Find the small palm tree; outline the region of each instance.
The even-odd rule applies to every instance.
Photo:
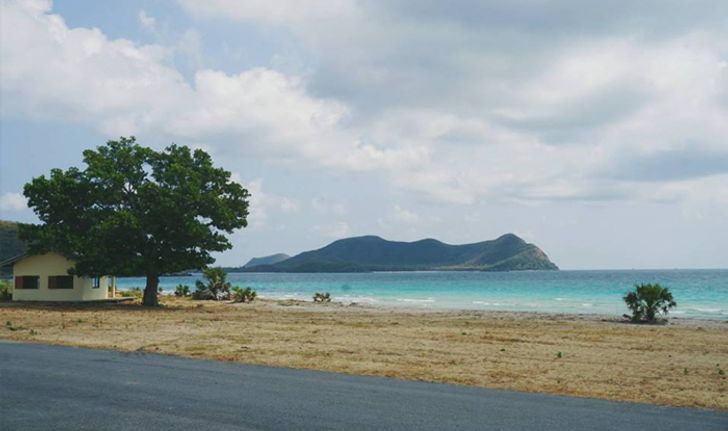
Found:
[[[175,297],[188,297],[191,295],[190,288],[188,285],[178,284],[175,289],[174,294]]]
[[[237,302],[249,303],[255,300],[257,296],[257,292],[249,287],[241,288],[237,286],[232,288],[232,296],[234,301]]]
[[[329,293],[327,292],[323,293],[319,292],[316,292],[313,297],[314,302],[321,303],[326,303],[331,302],[331,297]]]
[[[658,284],[640,284],[635,286],[635,290],[626,294],[623,298],[628,307],[632,312],[632,316],[624,314],[634,322],[645,321],[649,323],[655,323],[658,312],[667,315],[669,309],[677,306],[669,289]]]
[[[218,267],[214,268],[209,268],[204,270],[203,273],[206,283],[196,280],[196,290],[192,295],[194,299],[213,300],[225,300],[230,298],[230,292],[231,284],[227,280],[227,273],[221,268]]]

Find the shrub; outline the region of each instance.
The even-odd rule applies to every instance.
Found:
[[[206,282],[204,283],[198,279],[196,282],[196,290],[192,295],[193,299],[204,300],[226,300],[230,298],[230,292],[231,284],[227,280],[227,275],[222,268],[216,267],[203,270],[203,276]]]
[[[331,298],[329,293],[327,292],[324,293],[316,292],[313,297],[313,301],[317,303],[327,303],[331,302]]]
[[[12,284],[8,281],[4,280],[0,280],[0,301],[8,301],[12,300]]]
[[[257,293],[256,291],[249,287],[241,288],[236,286],[232,288],[232,297],[235,302],[249,303],[256,299]]]
[[[191,291],[189,286],[188,285],[178,284],[175,289],[174,292],[174,296],[177,297],[188,297],[191,295]]]
[[[667,315],[669,309],[677,306],[669,289],[658,284],[640,284],[635,286],[635,290],[626,294],[623,298],[628,307],[632,312],[632,316],[625,314],[624,316],[634,322],[640,322],[655,323],[657,320],[657,315],[661,313]]]
[[[125,291],[119,291],[120,295],[123,297],[131,297],[141,299],[143,295],[141,288],[137,287],[135,287]]]

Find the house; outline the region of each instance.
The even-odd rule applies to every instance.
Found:
[[[74,266],[73,260],[63,255],[51,252],[39,255],[22,255],[0,262],[0,266],[12,265],[14,281],[13,301],[99,301],[114,298],[116,289],[116,277],[111,276],[83,277],[69,275],[68,270]]]

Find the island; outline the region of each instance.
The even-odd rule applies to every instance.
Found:
[[[390,241],[373,235],[340,239],[320,249],[305,252],[275,263],[252,264],[256,259],[239,268],[227,268],[233,272],[355,272],[435,270],[488,271],[552,270],[559,269],[538,246],[528,243],[514,234],[509,233],[492,240],[460,245],[450,245],[432,238],[411,242]]]

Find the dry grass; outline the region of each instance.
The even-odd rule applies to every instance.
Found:
[[[165,308],[145,309],[133,304],[93,306],[52,306],[8,304],[0,306],[0,338],[16,340],[131,351],[147,351],[192,357],[450,383],[670,405],[728,410],[728,366],[728,323],[686,322],[660,326],[632,325],[589,317],[477,312],[421,312],[264,301],[251,304],[205,303],[167,298]]]

